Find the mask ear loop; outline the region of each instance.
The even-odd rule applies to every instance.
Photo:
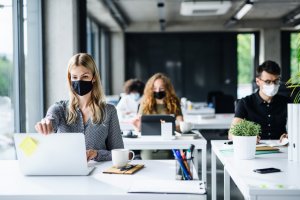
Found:
[[[91,80],[93,85],[95,81],[93,81],[93,80],[95,76],[95,74],[94,72],[92,79]]]

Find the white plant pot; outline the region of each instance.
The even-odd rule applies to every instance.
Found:
[[[287,129],[289,140],[288,155],[288,159],[291,161],[296,162],[300,162],[300,129],[299,125],[300,119],[300,104],[288,104],[288,121],[287,126],[288,124],[288,131]]]
[[[233,140],[234,156],[238,159],[251,159],[255,158],[256,147],[256,143],[257,137],[255,136],[233,136]]]

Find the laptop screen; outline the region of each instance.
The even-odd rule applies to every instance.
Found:
[[[170,122],[172,123],[172,131],[174,135],[175,127],[175,117],[172,115],[142,115],[141,120],[141,135],[161,135],[161,121]]]

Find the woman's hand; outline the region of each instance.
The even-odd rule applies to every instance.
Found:
[[[98,153],[97,150],[90,149],[86,151],[87,159],[87,161],[91,160],[97,157]]]
[[[141,129],[141,115],[138,115],[138,116],[134,118],[131,122],[133,125],[135,129],[135,130],[139,132]]]
[[[35,128],[38,133],[45,134],[45,135],[49,134],[53,132],[52,122],[48,119],[45,118],[43,119],[35,125]]]

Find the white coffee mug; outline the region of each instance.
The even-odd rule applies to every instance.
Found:
[[[135,156],[134,152],[129,150],[130,149],[114,149],[111,151],[112,155],[112,162],[114,167],[119,168],[126,166],[129,162],[133,160]],[[129,153],[132,153],[132,157],[129,161]]]
[[[182,133],[189,132],[192,128],[192,123],[188,122],[181,121],[179,125],[180,125],[180,130]]]

